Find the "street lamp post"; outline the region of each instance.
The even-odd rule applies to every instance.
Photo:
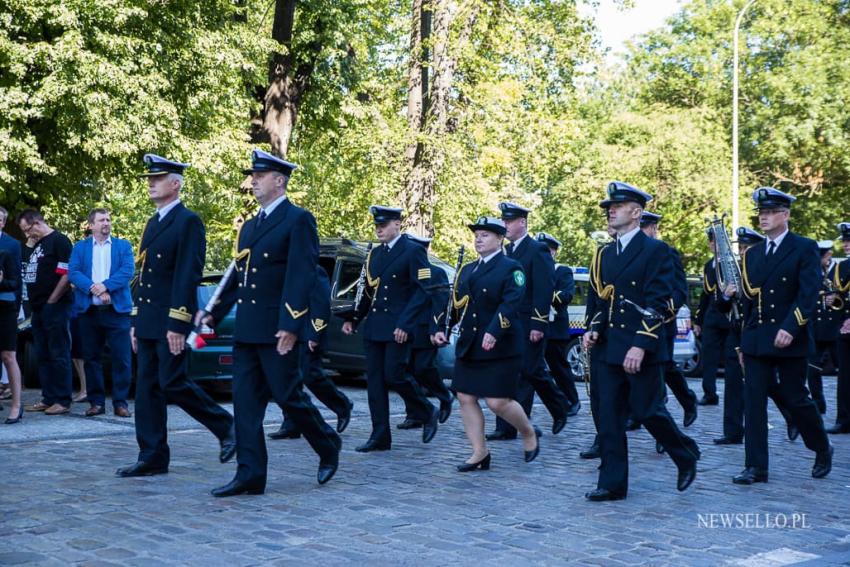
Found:
[[[756,0],[749,0],[738,13],[735,24],[733,42],[733,98],[732,121],[732,146],[733,150],[732,161],[732,225],[732,230],[735,231],[740,226],[739,211],[739,160],[738,155],[739,151],[738,144],[738,104],[739,74],[738,70],[739,62],[739,30],[743,17],[748,9]]]

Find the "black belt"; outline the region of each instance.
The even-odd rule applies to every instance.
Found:
[[[108,310],[113,308],[114,307],[110,304],[104,305],[97,305],[93,304],[88,308],[87,312],[98,311],[103,311]]]

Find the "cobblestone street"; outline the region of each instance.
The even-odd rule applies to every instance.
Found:
[[[270,441],[270,472],[266,495],[218,499],[209,496],[209,490],[232,479],[236,463],[219,465],[217,439],[176,408],[170,408],[171,473],[151,478],[118,479],[114,469],[134,462],[137,452],[132,419],[82,417],[88,404],[76,404],[71,416],[53,417],[28,413],[20,426],[0,426],[0,475],[4,480],[0,498],[0,565],[32,564],[131,565],[181,564],[206,565],[314,564],[323,566],[367,563],[405,565],[489,564],[692,565],[834,565],[850,563],[850,435],[831,436],[836,452],[833,472],[823,481],[810,477],[814,454],[786,438],[784,422],[770,405],[771,482],[748,487],[732,485],[731,478],[743,468],[743,446],[715,447],[710,439],[720,436],[722,406],[701,407],[698,421],[686,431],[698,440],[703,452],[694,486],[682,494],[675,491],[676,469],[668,457],[656,454],[654,442],[644,429],[630,434],[630,491],[627,500],[611,503],[588,503],[582,495],[595,487],[597,461],[582,461],[577,454],[591,443],[593,429],[586,399],[579,415],[556,437],[549,434],[550,419],[542,405],[535,409],[536,422],[545,430],[540,457],[530,465],[523,462],[520,441],[492,443],[493,464],[490,471],[459,475],[454,467],[468,456],[458,407],[430,445],[420,443],[420,431],[394,431],[392,452],[357,454],[353,448],[368,437],[370,426],[365,389],[349,386],[344,389],[355,402],[355,414],[345,434],[340,470],[330,483],[320,487],[314,479],[318,460],[304,440]],[[825,378],[828,404],[827,425],[834,421],[835,378]],[[271,407],[267,415],[267,432],[280,425],[280,412]],[[393,424],[404,419],[400,399],[393,397]],[[681,423],[681,410],[671,396],[670,412]],[[27,391],[27,402],[37,399],[38,392]],[[488,431],[493,425],[493,414],[486,413]]]

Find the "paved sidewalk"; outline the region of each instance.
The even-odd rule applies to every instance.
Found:
[[[612,503],[589,503],[582,494],[595,487],[597,461],[582,461],[577,455],[593,439],[588,403],[559,436],[548,434],[551,421],[542,405],[534,413],[544,432],[539,460],[524,464],[520,441],[492,443],[493,465],[489,472],[460,475],[453,467],[469,454],[457,408],[429,446],[420,443],[420,431],[394,431],[393,451],[361,455],[353,448],[366,439],[370,431],[365,389],[346,387],[355,404],[355,416],[345,434],[340,471],[329,484],[321,487],[315,481],[317,458],[303,440],[270,442],[270,472],[266,495],[218,499],[209,496],[209,490],[232,479],[236,464],[219,465],[217,439],[176,408],[170,408],[171,469],[169,475],[137,479],[116,479],[114,469],[134,462],[137,452],[132,419],[81,416],[87,405],[76,404],[72,416],[26,415],[22,425],[0,427],[0,564],[89,565],[292,565],[295,561],[324,566],[357,564],[432,565],[460,564],[709,565],[837,565],[850,563],[850,435],[832,436],[836,466],[825,481],[810,478],[813,455],[801,441],[788,442],[783,422],[771,404],[771,482],[753,487],[734,486],[730,479],[743,468],[743,446],[717,447],[710,440],[720,435],[722,407],[701,407],[699,419],[687,432],[698,440],[703,452],[694,486],[683,494],[675,490],[676,469],[668,457],[658,455],[646,430],[630,433],[631,479],[629,499]],[[828,425],[834,421],[835,379],[826,378]],[[280,411],[271,407],[267,415],[267,431],[280,425]],[[393,396],[393,423],[403,419],[401,401]],[[681,410],[671,396],[670,412],[681,423]],[[37,392],[28,391],[27,400],[37,399]],[[489,431],[494,417],[486,412]]]

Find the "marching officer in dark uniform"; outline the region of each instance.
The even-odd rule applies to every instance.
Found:
[[[743,300],[744,319],[741,346],[745,370],[745,469],[732,480],[736,485],[768,481],[768,457],[766,401],[768,392],[778,375],[778,396],[787,408],[807,447],[817,453],[811,475],[816,478],[824,478],[831,471],[833,450],[827,437],[820,414],[805,387],[807,361],[814,349],[811,321],[818,299],[821,276],[816,242],[788,231],[788,223],[793,197],[773,188],[758,188],[752,196],[758,210],[760,226],[767,240],[748,249],[742,260]]]
[[[167,473],[171,454],[167,442],[167,404],[176,404],[210,430],[220,441],[220,462],[231,460],[237,448],[232,419],[228,412],[219,406],[196,384],[186,374],[186,336],[192,328],[192,315],[197,308],[197,288],[201,281],[205,259],[206,242],[203,222],[197,215],[182,204],[179,197],[187,164],[168,160],[152,154],[145,154],[144,160],[149,193],[158,210],[146,225],[137,259],[139,270],[134,292],[131,339],[138,363],[135,399],[135,423],[137,440],[140,450],[137,463],[117,470],[117,475],[123,477],[147,476]]]
[[[839,298],[834,283],[834,268],[832,260],[834,241],[829,240],[817,242],[820,254],[820,264],[822,276],[814,323],[815,352],[809,361],[807,381],[811,395],[822,415],[826,413],[826,402],[823,391],[822,378],[825,358],[828,354],[833,365],[837,367],[838,354],[836,348],[839,329],[841,325],[841,311],[843,307],[843,301]]]
[[[720,312],[717,308],[717,302],[723,290],[718,290],[715,264],[716,260],[714,256],[716,252],[713,231],[706,231],[713,257],[703,266],[703,291],[694,321],[694,331],[701,340],[701,352],[703,372],[703,397],[699,400],[698,405],[717,405],[719,401],[716,388],[716,377],[725,342],[731,327],[730,319],[727,315]]]
[[[244,494],[262,494],[265,490],[268,460],[263,425],[267,404],[273,399],[297,427],[320,458],[317,479],[320,485],[329,482],[338,468],[341,439],[323,419],[303,389],[299,363],[300,352],[297,342],[309,337],[311,289],[315,286],[318,260],[318,237],[315,219],[311,213],[291,203],[286,196],[289,178],[296,166],[261,150],[253,150],[252,167],[243,172],[252,177],[252,192],[261,206],[259,214],[244,223],[237,238],[236,270],[224,286],[219,302],[208,316],[202,311],[197,315],[211,325],[220,320],[237,304],[233,349],[234,357],[233,398],[238,443],[236,475],[230,483],[210,491],[216,498]]]
[[[438,428],[439,410],[433,406],[406,372],[418,316],[424,310],[430,309],[432,299],[429,293],[432,272],[425,249],[400,233],[401,209],[373,205],[369,210],[373,217],[377,236],[382,245],[371,251],[366,260],[366,292],[356,310],[343,325],[343,332],[350,335],[365,317],[363,332],[366,349],[368,399],[372,422],[372,432],[367,442],[355,449],[359,452],[383,451],[391,449],[391,432],[389,420],[389,388],[391,387],[401,395],[412,418],[423,422],[422,441],[429,444]]]
[[[567,345],[573,337],[570,333],[570,319],[568,309],[575,292],[575,286],[572,268],[566,265],[555,263],[555,281],[550,314],[550,320],[546,337],[545,360],[557,385],[566,397],[570,405],[567,416],[576,416],[581,406],[573,375],[567,360]],[[541,232],[536,235],[536,240],[547,245],[554,260],[561,245],[560,241],[549,233]]]
[[[341,434],[347,428],[352,414],[353,404],[348,397],[337,388],[333,381],[325,374],[322,363],[322,354],[327,346],[327,327],[331,314],[331,288],[328,274],[322,266],[318,266],[316,270],[317,278],[310,295],[310,325],[305,328],[306,340],[299,342],[301,374],[304,386],[320,401],[337,415],[336,431]],[[300,439],[301,433],[293,420],[288,418],[284,410],[284,420],[278,431],[267,434],[270,439]]]
[[[502,220],[506,223],[506,236],[510,242],[506,248],[506,255],[522,264],[527,279],[523,301],[520,308],[520,322],[528,336],[517,399],[530,417],[535,391],[553,418],[552,433],[558,434],[566,424],[570,403],[548,372],[544,357],[551,305],[554,292],[554,262],[547,246],[529,236],[527,230],[527,217],[530,211],[513,203],[503,202],[499,205]],[[488,440],[516,439],[516,430],[504,420],[497,419],[496,430],[487,436]]]
[[[831,434],[845,434],[850,433],[850,297],[848,293],[850,289],[850,261],[846,260],[837,264],[833,271],[833,281],[835,288],[839,293],[835,301],[842,301],[841,324],[837,335],[838,371],[837,388],[836,423],[826,431]],[[845,257],[850,257],[850,222],[842,222],[837,225]]]
[[[424,391],[438,398],[440,405],[439,423],[443,423],[450,417],[452,406],[452,394],[439,375],[436,364],[438,347],[430,341],[440,322],[445,323],[444,319],[449,298],[448,276],[444,270],[431,263],[430,303],[419,313],[411,347],[411,353],[408,372]],[[423,423],[415,419],[407,412],[406,419],[396,426],[400,429],[412,429],[422,427]],[[405,233],[406,238],[428,250],[431,240],[409,233]]]
[[[455,349],[456,359],[453,385],[458,393],[465,432],[472,446],[472,455],[456,468],[461,473],[489,469],[491,458],[484,433],[484,417],[478,401],[483,397],[488,407],[522,433],[525,463],[533,461],[539,455],[539,436],[515,397],[520,379],[520,368],[524,361],[526,330],[524,326],[517,324],[526,276],[518,262],[506,257],[501,248],[506,229],[504,221],[496,218],[479,217],[475,223],[467,226],[475,233],[475,248],[480,258],[462,267],[456,276],[453,300],[454,317],[461,329]],[[433,341],[440,346],[447,343],[445,331],[436,331]]]
[[[678,333],[677,318],[679,309],[688,302],[688,286],[686,273],[683,267],[680,254],[678,250],[668,245],[673,263],[675,278],[673,284],[673,292],[668,309],[664,312],[665,332],[667,347],[671,359],[664,364],[664,382],[670,389],[683,409],[683,427],[688,427],[697,419],[697,398],[695,392],[689,388],[686,379],[672,358],[675,340]],[[658,226],[663,215],[644,211],[641,218],[640,225],[642,231],[652,238],[660,240]],[[662,388],[662,396],[666,398],[666,388]]]
[[[696,443],[680,431],[664,406],[661,397],[664,364],[670,359],[665,332],[663,313],[669,308],[673,292],[674,271],[672,257],[668,246],[647,236],[640,230],[639,222],[646,203],[653,197],[623,182],[611,182],[608,187],[608,198],[599,204],[608,212],[609,226],[617,232],[616,242],[603,248],[594,257],[588,303],[589,326],[584,336],[584,347],[600,350],[601,368],[594,378],[598,386],[599,442],[602,460],[597,488],[585,495],[591,501],[619,500],[626,497],[628,488],[628,458],[625,423],[630,410],[662,446],[678,467],[677,490],[684,491],[693,482],[700,453]]]

